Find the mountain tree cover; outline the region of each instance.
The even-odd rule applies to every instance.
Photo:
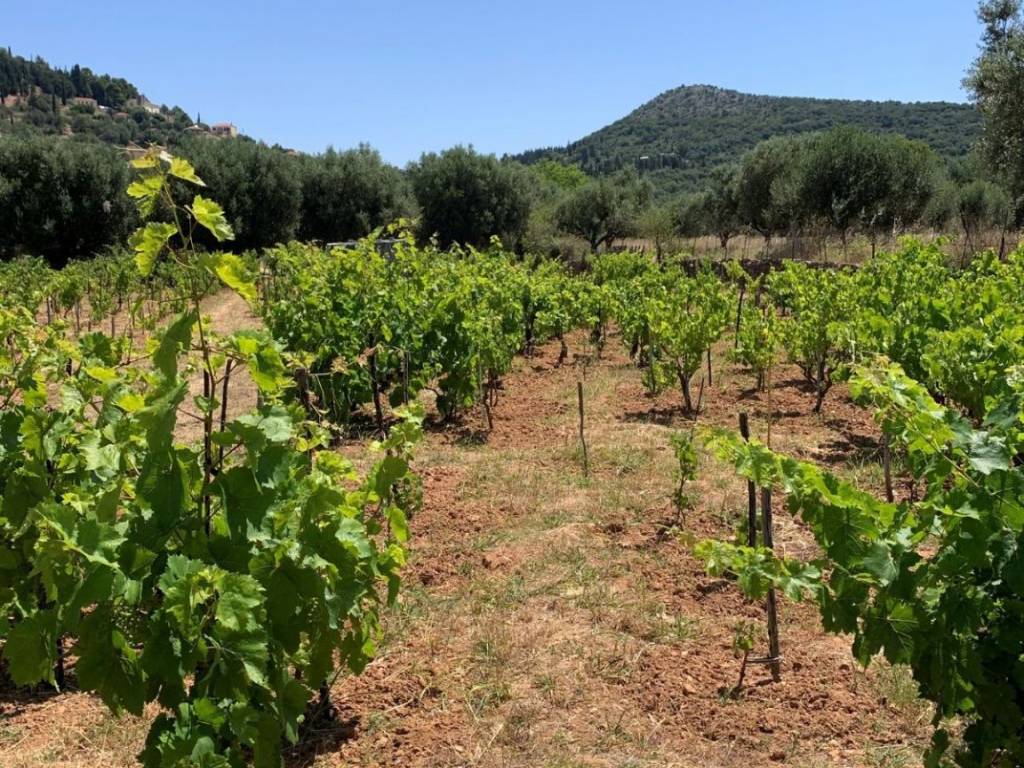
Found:
[[[625,168],[635,168],[652,181],[659,198],[701,189],[713,169],[733,162],[768,137],[820,132],[843,124],[875,133],[898,134],[923,141],[946,160],[966,157],[980,133],[981,115],[970,105],[939,102],[914,104],[750,95],[705,85],[692,85],[667,91],[618,121],[564,147],[537,149],[514,156],[528,165],[548,158],[579,166],[590,175],[608,175]]]
[[[822,227],[844,239],[853,230],[868,235],[873,244],[880,234],[920,224],[962,227],[971,240],[976,229],[1004,221],[992,191],[982,199],[976,187],[963,193],[943,178],[941,158],[924,142],[905,140],[890,131],[900,130],[925,139],[947,156],[961,157],[978,115],[962,105],[911,105],[754,97],[707,87],[677,88],[575,146],[580,152],[525,153],[530,172],[462,147],[424,156],[404,173],[386,164],[369,147],[302,157],[243,138],[213,142],[184,137],[191,118],[177,108],[154,115],[138,107],[115,121],[108,112],[77,106],[60,108],[69,95],[87,95],[116,106],[139,96],[137,87],[78,67],[66,72],[0,51],[2,81],[15,90],[37,90],[10,120],[0,120],[0,130],[31,142],[40,133],[59,135],[70,128],[76,138],[92,137],[118,144],[160,142],[193,159],[223,202],[243,247],[262,247],[294,237],[324,241],[355,239],[419,206],[422,240],[437,234],[439,242],[483,245],[495,233],[521,249],[568,256],[582,248],[577,237],[594,250],[630,234],[646,236],[661,250],[672,234],[715,236],[726,249],[733,234],[744,227],[760,233],[768,246],[774,236]],[[1019,2],[984,2],[980,14],[987,27],[984,51],[968,80],[987,119],[986,145],[989,161],[1010,169],[1020,131],[1014,127],[1016,46],[1020,35]],[[57,260],[91,253],[132,224],[108,221],[89,235],[59,238],[54,224],[23,238],[15,227],[0,235],[0,255],[32,251]],[[630,126],[642,130],[646,141],[661,147],[663,131],[684,130],[701,140],[676,151],[647,152],[635,165],[610,163],[591,145],[593,137],[632,137]],[[661,204],[653,210],[648,207],[663,172],[698,173],[705,189],[687,200],[658,198]],[[37,200],[20,201],[20,209],[50,210],[63,194],[55,176],[35,167]],[[778,134],[753,146],[735,167],[705,165],[715,158],[734,160],[748,139],[729,133],[742,128]],[[113,219],[125,206],[112,204],[104,215]],[[13,189],[16,181],[0,176],[0,189]],[[852,125],[808,133],[841,120]],[[665,226],[674,210],[675,233]],[[691,121],[672,129],[680,115]],[[961,187],[979,178],[971,173]],[[60,218],[51,212],[40,221]],[[88,173],[78,183],[90,185]]]
[[[55,96],[33,94],[22,104],[10,107],[0,107],[0,135],[31,137],[40,135],[63,136],[69,134],[76,138],[90,138],[106,144],[121,146],[133,143],[143,147],[153,144],[172,147],[186,136],[185,130],[193,124],[192,119],[180,108],[174,107],[154,114],[140,106],[128,107],[115,113],[87,106],[71,104],[65,107]]]
[[[817,134],[772,137],[758,144],[733,167],[719,167],[709,174],[707,188],[650,209],[650,181],[632,171],[599,178],[566,194],[556,209],[555,223],[562,231],[584,239],[593,251],[625,236],[639,235],[648,239],[659,252],[671,233],[691,238],[712,234],[726,250],[732,235],[745,228],[762,235],[767,250],[773,237],[798,234],[809,229],[835,234],[845,243],[853,231],[866,235],[874,246],[881,235],[925,224],[943,227],[960,222],[958,207],[962,187],[953,185],[940,157],[924,143],[893,134],[877,134],[845,125]],[[982,226],[1008,227],[1013,217],[1013,206],[997,206],[995,187],[972,218]],[[665,209],[674,210],[674,233],[665,232]],[[972,174],[965,174],[962,186],[971,184]],[[977,234],[976,226],[967,235]]]
[[[424,241],[435,237],[440,245],[447,246],[454,243],[483,247],[495,234],[511,245],[518,245],[526,229],[531,205],[527,174],[518,164],[501,162],[492,155],[479,154],[471,147],[458,146],[441,152],[426,154],[408,168],[411,184],[420,212],[420,237]]]
[[[819,133],[771,136],[741,157],[735,167],[721,166],[712,172],[702,197],[718,202],[705,209],[697,197],[680,202],[680,228],[688,234],[718,234],[724,248],[731,228],[747,227],[763,236],[768,247],[772,237],[822,226],[845,242],[853,230],[867,235],[873,247],[881,233],[902,231],[919,224],[940,228],[952,225],[965,232],[965,250],[975,243],[981,229],[993,227],[1004,232],[1003,254],[1005,250],[1005,232],[1021,218],[1020,202],[1024,197],[1024,60],[1024,21],[1019,0],[984,0],[977,13],[985,26],[981,53],[964,82],[973,95],[985,124],[980,153],[984,163],[971,156],[950,165],[935,150],[934,136],[919,142],[894,133],[867,130],[853,121]],[[907,129],[909,136],[921,134]]]
[[[105,143],[123,146],[133,141],[143,147],[153,143],[171,145],[182,139],[193,120],[181,109],[162,107],[154,114],[141,105],[142,95],[136,86],[122,78],[93,73],[89,68],[76,65],[67,70],[53,67],[40,57],[32,60],[12,54],[9,49],[0,49],[0,101],[7,96],[22,96],[21,102],[7,107],[0,105],[0,133],[24,136],[72,134],[77,137],[91,137]],[[94,98],[100,108],[72,103],[72,98]]]
[[[54,68],[42,58],[31,60],[13,54],[9,48],[0,49],[0,98],[14,94],[29,95],[37,89],[44,94],[57,96],[63,101],[75,97],[93,98],[101,105],[119,109],[130,99],[138,99],[141,95],[136,87],[124,79],[103,74],[97,75],[88,68],[75,65],[69,70]]]

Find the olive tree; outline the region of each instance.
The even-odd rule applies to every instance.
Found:
[[[741,222],[760,234],[764,239],[767,253],[773,235],[790,230],[801,213],[800,196],[795,192],[799,189],[803,166],[803,157],[808,148],[810,140],[804,137],[782,136],[764,140],[742,158],[736,177],[737,212]]]
[[[964,80],[964,86],[976,104],[983,117],[982,152],[992,172],[1004,176],[1013,197],[1018,198],[1024,193],[1024,21],[1019,0],[984,0],[978,7],[978,17],[984,27],[981,51]]]
[[[439,153],[425,154],[408,169],[414,195],[420,210],[419,232],[421,240],[435,238],[442,247],[459,244],[481,247],[486,245],[492,236],[498,236],[512,245],[518,245],[526,229],[531,207],[531,199],[524,169],[519,164],[499,161],[495,156],[477,153],[472,147],[457,146]]]
[[[303,158],[301,178],[302,192],[301,222],[298,235],[304,240],[340,241],[359,238],[407,213],[411,205],[404,178],[398,169],[385,163],[377,152],[365,144],[355,149],[339,152],[329,148],[325,153]]]
[[[638,229],[638,216],[649,204],[651,192],[649,185],[641,181],[635,173],[627,172],[593,180],[577,188],[559,206],[556,212],[556,222],[561,231],[583,238],[594,252],[602,245],[610,245],[614,240],[635,234]]]

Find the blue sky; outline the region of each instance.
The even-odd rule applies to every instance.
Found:
[[[250,136],[310,152],[368,142],[397,165],[460,142],[496,154],[568,142],[621,117],[660,92],[683,84],[706,83],[754,93],[915,101],[966,99],[959,82],[976,53],[980,29],[971,0],[820,0],[635,2],[410,0],[275,3],[216,0],[145,3],[35,0],[5,8],[1,43],[24,56],[40,55],[59,67],[78,63],[130,79],[157,103],[177,104],[207,122],[231,120]]]

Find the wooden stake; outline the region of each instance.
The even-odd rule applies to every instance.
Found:
[[[490,405],[488,385],[484,378],[484,372],[481,364],[478,362],[479,395],[483,412],[485,425],[489,433],[493,430],[493,422]]]
[[[584,476],[589,478],[589,463],[588,450],[584,432],[584,401],[583,384],[581,380],[577,380],[577,384],[579,427],[579,435],[582,451]]]
[[[234,362],[231,358],[228,357],[222,382],[222,389],[218,429],[220,432],[224,432],[226,427],[228,408],[229,384]],[[217,472],[223,471],[224,456],[225,450],[222,444],[218,450]]]
[[[747,484],[748,504],[747,533],[747,542],[749,547],[756,547],[757,543],[757,502],[756,487],[754,481],[748,480]],[[739,425],[741,435],[745,441],[749,442],[750,436],[748,414],[744,412],[739,414]]]
[[[738,349],[738,335],[740,331],[743,305],[746,289],[746,281],[745,279],[740,288],[737,307],[734,336],[734,349]]]
[[[781,680],[780,669],[780,647],[777,610],[776,592],[772,587],[768,592],[766,601],[769,647],[768,663],[773,680],[777,682]],[[771,488],[762,488],[762,534],[763,546],[768,549],[773,549],[772,525]]]
[[[376,358],[377,352],[375,347],[374,351],[369,355],[368,360],[376,422],[378,433],[382,439],[387,436],[387,431],[384,424],[384,420],[380,389],[376,363]]]
[[[203,444],[203,460],[204,468],[203,491],[204,529],[208,538],[211,534],[212,512],[212,500],[209,491],[209,487],[213,477],[213,449],[212,445],[213,417],[212,411],[204,409],[203,420],[204,431]],[[203,393],[208,403],[214,397],[215,391],[213,376],[208,368],[203,369]]]
[[[888,434],[883,434],[882,441],[882,455],[885,485],[886,500],[890,503],[894,502],[894,497],[891,468],[891,452],[889,438]]]
[[[410,377],[409,370],[411,366],[411,360],[409,350],[404,350],[402,359],[403,361],[402,367],[403,389],[403,402],[405,406],[409,406],[410,396]]]
[[[60,634],[56,639],[56,657],[54,667],[54,679],[58,690],[64,691],[66,678],[65,671],[65,655],[64,638]]]
[[[309,385],[309,371],[303,367],[296,370],[294,375],[298,391],[300,402],[308,414],[311,410],[310,392]]]

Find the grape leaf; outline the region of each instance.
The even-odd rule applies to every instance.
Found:
[[[173,224],[157,222],[150,222],[136,230],[130,239],[130,244],[134,251],[137,268],[142,276],[149,276],[152,272],[160,253],[173,235],[177,234],[178,230]]]
[[[219,241],[230,240],[234,238],[234,233],[220,205],[215,202],[200,195],[196,195],[189,210],[198,223],[208,230]]]
[[[56,660],[57,616],[53,610],[43,610],[30,615],[17,622],[7,637],[3,651],[12,680],[19,686],[30,685],[43,681],[54,683],[54,667]]]

